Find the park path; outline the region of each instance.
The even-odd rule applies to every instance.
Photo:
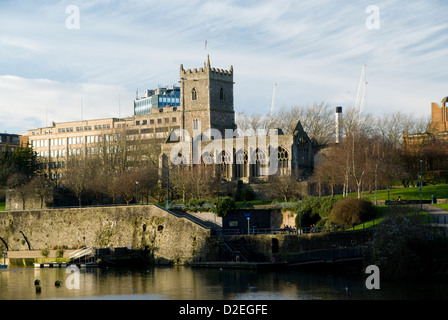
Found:
[[[438,207],[426,204],[423,204],[423,209],[436,219],[435,223],[447,224],[448,222],[448,211]]]

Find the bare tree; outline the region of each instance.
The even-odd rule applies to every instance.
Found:
[[[137,172],[132,170],[128,170],[121,173],[118,177],[117,186],[119,190],[119,194],[126,203],[128,205],[134,199],[136,199],[137,185],[136,183],[138,180]]]
[[[376,130],[384,142],[388,145],[394,148],[402,147],[403,132],[412,133],[423,133],[429,130],[430,121],[429,117],[424,117],[416,119],[409,114],[398,111],[399,112],[388,113],[378,117],[376,125]]]
[[[299,106],[294,106],[288,107],[284,106],[280,108],[276,116],[276,125],[286,134],[292,134],[298,121],[300,121],[304,129],[317,147],[320,146],[324,146],[333,141],[335,132],[334,127],[334,110],[327,104],[323,102],[317,103],[305,107]]]
[[[335,156],[335,153],[328,153],[324,155],[323,161],[318,164],[315,169],[314,174],[315,179],[318,183],[319,195],[321,195],[321,185],[323,184],[329,186],[331,196],[334,196],[335,188],[340,181],[339,176],[338,177],[339,171],[337,167],[336,168],[337,162],[335,159],[330,159]]]
[[[34,191],[35,195],[36,193],[40,199],[40,208],[43,208],[44,201],[49,199],[52,193],[52,188],[53,188],[49,179],[44,175],[37,175],[30,181],[31,187],[30,185],[30,189]],[[55,199],[51,199],[52,202]]]
[[[366,137],[361,136],[357,137],[353,134],[348,141],[351,145],[351,175],[355,182],[357,189],[358,198],[361,198],[362,185],[365,176],[370,167],[369,162],[369,145]]]
[[[14,173],[8,178],[7,183],[9,187],[15,190],[16,194],[18,194],[22,202],[22,209],[25,210],[26,206],[26,202],[32,190],[32,186],[29,179],[25,174],[21,173]]]
[[[241,112],[236,114],[236,118],[235,120],[237,127],[241,132],[242,135],[248,135],[250,131],[249,117],[243,112]]]
[[[300,107],[296,106],[286,107],[288,106],[282,106],[278,111],[276,117],[276,123],[279,128],[286,134],[292,134],[296,126],[298,121],[303,118],[304,109]]]
[[[170,173],[170,181],[172,188],[174,192],[181,195],[183,203],[185,202],[188,194],[191,193],[195,178],[189,167],[185,165],[176,165],[171,168]]]
[[[89,172],[85,165],[84,158],[83,156],[79,157],[72,156],[67,164],[67,166],[64,177],[64,183],[76,196],[78,199],[79,208],[82,204],[81,198],[83,193],[87,188],[87,183],[90,177]]]
[[[298,191],[299,187],[299,183],[295,175],[276,175],[269,176],[269,181],[273,192],[281,196],[285,202],[286,202],[295,197],[301,197]]]
[[[157,198],[158,182],[158,167],[151,163],[146,162],[139,167],[135,169],[136,175],[136,179],[138,182],[138,193],[141,198],[146,198],[146,202],[149,202],[149,198],[151,197],[155,199]]]

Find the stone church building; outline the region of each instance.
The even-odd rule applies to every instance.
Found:
[[[235,123],[233,65],[228,71],[211,67],[209,57],[203,67],[185,70],[183,65],[180,66],[181,114],[181,127],[171,132],[168,138],[161,146],[160,165],[161,176],[164,176],[166,169],[178,164],[182,164],[188,167],[214,165],[216,173],[220,175],[221,179],[228,181],[241,180],[246,183],[250,183],[266,179],[272,175],[308,175],[313,169],[313,163],[314,155],[311,140],[298,121],[293,133],[285,135],[280,129],[272,130],[252,136],[244,136],[237,128]]]
[[[31,145],[36,153],[42,170],[58,185],[64,178],[64,170],[72,157],[87,157],[107,153],[112,153],[121,148],[120,139],[126,139],[131,149],[133,141],[145,141],[149,144],[156,143],[160,148],[159,164],[160,180],[175,164],[182,164],[190,168],[197,166],[211,168],[222,180],[249,183],[265,180],[271,175],[308,175],[313,169],[314,159],[312,142],[298,121],[293,134],[284,135],[280,129],[254,136],[246,136],[239,131],[235,123],[234,94],[234,70],[232,66],[227,70],[212,67],[208,57],[202,68],[187,69],[180,65],[180,86],[145,91],[145,97],[137,96],[134,102],[134,115],[127,117],[96,119],[54,123],[48,126],[29,130],[21,134],[21,140]]]

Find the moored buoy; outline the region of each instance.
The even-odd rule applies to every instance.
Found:
[[[38,279],[37,278],[34,282],[35,285],[39,285],[40,284],[40,280]]]
[[[60,286],[62,282],[63,281],[57,280],[55,282],[55,286]]]

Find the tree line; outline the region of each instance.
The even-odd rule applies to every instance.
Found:
[[[55,159],[38,158],[29,145],[23,146],[14,152],[2,151],[0,155],[0,185],[4,191],[10,188],[15,189],[21,196],[24,208],[26,199],[32,192],[40,198],[42,207],[50,192],[57,203],[64,204],[70,193],[76,200],[76,205],[91,204],[102,204],[163,202],[168,199],[186,202],[191,198],[209,199],[227,195],[220,176],[219,168],[212,166],[196,166],[192,168],[180,165],[170,168],[160,162],[161,141],[121,130],[113,130],[94,145],[89,145],[84,154]],[[403,132],[415,133],[429,131],[429,118],[415,118],[400,111],[379,116],[362,114],[351,108],[343,110],[343,139],[335,145],[335,108],[324,103],[308,106],[281,107],[275,115],[248,115],[241,113],[236,116],[237,127],[247,135],[257,134],[260,129],[280,128],[285,134],[291,134],[299,120],[313,142],[316,153],[314,173],[307,179],[314,185],[314,195],[333,195],[337,193],[347,194],[354,191],[360,196],[362,192],[399,182],[408,185],[414,182],[422,164],[427,175],[431,172],[436,177],[441,177],[448,168],[447,148],[443,142],[428,143],[410,152],[401,146]],[[268,196],[285,201],[304,196],[299,184],[305,177],[276,175],[268,178],[272,191]]]
[[[98,142],[89,145],[81,154],[55,158],[39,158],[30,145],[19,148],[13,153],[6,151],[0,152],[0,182],[3,192],[0,201],[4,201],[9,190],[14,190],[16,201],[20,201],[22,209],[27,208],[31,198],[39,198],[39,207],[52,206],[73,206],[118,204],[136,202],[142,203],[163,202],[168,199],[187,201],[192,198],[204,199],[215,198],[221,195],[222,191],[219,172],[210,166],[195,167],[190,170],[188,167],[181,165],[168,168],[166,164],[159,166],[159,158],[161,150],[161,139],[143,137],[139,134],[131,133],[124,130],[113,130],[100,138]]]
[[[343,137],[336,145],[335,108],[323,102],[307,106],[281,107],[277,113],[264,115],[259,114],[251,115],[240,113],[236,117],[237,126],[247,135],[255,134],[261,130],[279,128],[286,134],[292,133],[299,120],[312,141],[315,151],[315,166],[313,174],[309,180],[313,185],[313,195],[332,195],[336,193],[346,195],[350,192],[355,192],[360,198],[362,192],[386,187],[388,185],[401,184],[406,187],[416,183],[421,169],[425,178],[434,182],[448,181],[448,153],[447,142],[430,140],[407,149],[403,144],[403,133],[431,133],[431,120],[429,116],[418,118],[400,111],[375,116],[367,113],[361,113],[353,107],[343,110],[342,119]],[[275,176],[271,178],[273,188],[281,199],[286,200],[303,196],[298,191],[297,182],[301,177],[281,177]]]

